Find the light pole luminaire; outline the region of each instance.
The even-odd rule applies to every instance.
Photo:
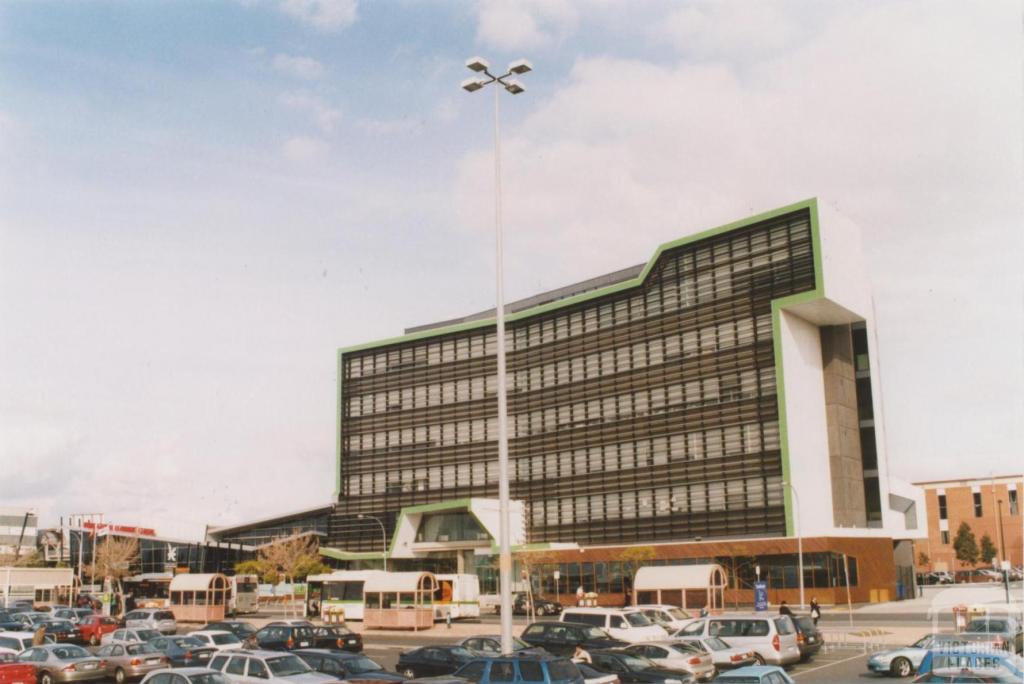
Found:
[[[503,246],[500,137],[500,90],[494,87],[494,138],[496,297],[496,350],[499,494],[499,571],[501,618],[501,650],[504,655],[513,653],[511,582],[512,584],[512,565],[510,539],[510,515],[508,459],[506,370],[503,280]],[[499,84],[509,93],[515,95],[525,91],[525,87],[511,76],[528,73],[533,68],[525,58],[511,63],[506,73],[496,76],[489,71],[489,63],[481,57],[473,57],[466,61],[467,68],[483,76],[463,80],[461,87],[468,92],[474,92],[492,84]]]
[[[791,482],[783,481],[783,486],[788,487],[792,493],[795,507],[794,516],[795,528],[795,532],[797,539],[800,606],[802,610],[806,606],[805,599],[804,572],[801,526],[800,521],[800,509],[798,493],[796,489]]]

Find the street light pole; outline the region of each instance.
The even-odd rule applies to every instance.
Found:
[[[499,571],[501,618],[501,649],[503,654],[513,653],[511,582],[512,584],[512,566],[510,536],[510,514],[508,458],[506,366],[503,278],[503,240],[502,211],[499,89],[494,88],[494,174],[495,178],[496,340],[497,405],[499,493]],[[496,76],[490,73],[488,61],[475,57],[467,60],[466,67],[488,78],[471,78],[462,82],[461,87],[468,92],[474,92],[492,84],[500,84],[513,96],[525,91],[525,87],[511,76],[530,72],[533,68],[527,60],[514,61],[504,75]]]
[[[380,526],[382,535],[382,556],[383,568],[386,573],[387,569],[387,551],[386,530],[382,521],[375,516],[367,514],[358,514],[357,519],[370,519],[375,521]]]
[[[800,510],[799,499],[797,491],[791,482],[785,481],[782,484],[790,489],[792,493],[795,506],[795,530],[797,539],[798,551],[798,566],[799,582],[800,604],[802,610],[805,606],[804,569],[802,546],[802,539],[800,519]]]

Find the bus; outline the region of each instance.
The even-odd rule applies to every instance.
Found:
[[[333,607],[343,608],[345,619],[362,621],[363,617],[363,589],[365,581],[373,576],[385,574],[382,570],[363,570],[361,571],[336,571],[329,574],[311,575],[307,578],[306,597],[306,615],[311,616],[324,616]]]
[[[169,586],[173,577],[173,573],[145,573],[122,579],[122,586],[126,596],[131,594],[135,608],[165,608],[170,606]]]
[[[228,614],[233,615],[256,613],[259,609],[258,576],[251,574],[238,574],[229,578],[231,591],[228,606]]]
[[[449,616],[453,619],[466,618],[475,618],[480,616],[480,602],[479,579],[477,575],[469,574],[436,574],[438,587],[434,594],[434,619],[440,621],[446,620]]]

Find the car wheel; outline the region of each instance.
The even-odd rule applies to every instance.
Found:
[[[411,668],[404,668],[401,672],[402,676],[408,679],[415,679],[416,675],[415,671]]]
[[[907,658],[899,657],[892,662],[890,666],[890,670],[893,675],[899,677],[905,677],[910,676],[913,672],[913,667],[911,663]]]
[[[124,670],[119,667],[115,670],[114,679],[117,684],[124,684],[126,677]]]
[[[760,666],[764,666],[766,663],[765,659],[758,653],[754,653],[754,657],[756,664]]]
[[[53,679],[52,675],[48,672],[42,672],[39,677],[39,684],[53,684]]]

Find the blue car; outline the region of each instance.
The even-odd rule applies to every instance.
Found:
[[[719,675],[713,682],[724,682],[730,684],[795,684],[794,680],[779,666],[756,665],[739,668]]]
[[[520,657],[513,656],[507,657],[482,658],[471,661],[455,672],[454,676],[463,678],[475,684],[491,684],[515,682],[543,684],[584,684],[584,679],[576,665],[564,657],[528,655]]]

